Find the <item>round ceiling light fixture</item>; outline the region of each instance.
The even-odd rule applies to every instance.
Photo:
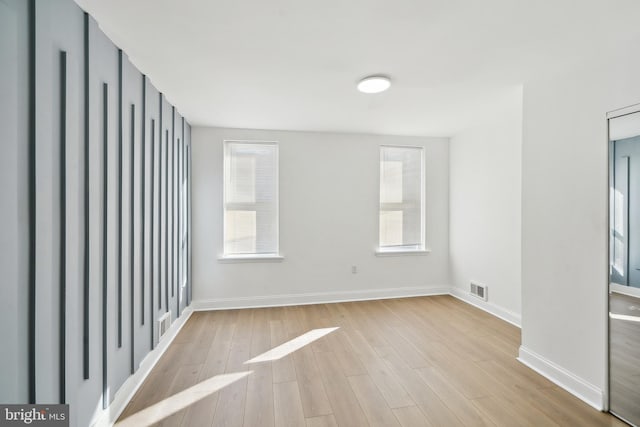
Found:
[[[357,87],[360,92],[371,94],[374,93],[379,93],[384,91],[388,89],[391,85],[391,81],[389,77],[380,75],[375,75],[373,76],[369,76],[364,78],[358,83]]]

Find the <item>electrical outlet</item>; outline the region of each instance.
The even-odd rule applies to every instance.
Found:
[[[357,272],[357,267],[356,265],[352,265],[351,268],[351,270],[352,274],[356,274]]]

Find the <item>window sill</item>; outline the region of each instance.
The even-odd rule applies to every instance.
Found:
[[[218,257],[218,262],[224,263],[251,262],[281,262],[285,259],[282,255],[276,254],[267,254],[263,255],[259,254],[248,254],[246,255],[223,255]]]
[[[384,257],[389,256],[403,256],[418,255],[416,256],[426,255],[432,251],[429,249],[418,249],[388,250],[382,250],[378,249],[375,251],[375,255]]]

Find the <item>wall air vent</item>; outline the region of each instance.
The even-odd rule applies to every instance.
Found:
[[[171,325],[172,321],[171,311],[169,311],[166,313],[156,321],[155,335],[156,339],[155,338],[156,345],[166,333]]]
[[[472,281],[470,284],[470,294],[485,301],[487,301],[488,297],[487,292],[488,290],[486,286]]]

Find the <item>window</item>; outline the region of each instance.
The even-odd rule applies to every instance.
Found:
[[[224,257],[256,256],[260,257],[277,256],[279,251],[278,244],[278,144],[274,142],[224,141]]]
[[[379,216],[379,252],[401,252],[424,251],[424,218],[423,209],[424,199],[423,195],[424,189],[423,149],[418,147],[383,146],[380,149],[380,193]]]

